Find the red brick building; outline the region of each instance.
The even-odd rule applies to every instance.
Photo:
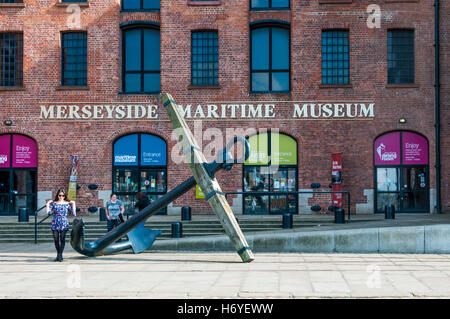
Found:
[[[265,191],[265,196],[231,196],[230,201],[237,214],[312,213],[310,207],[318,203],[326,213],[331,195],[274,196],[275,191],[311,191],[311,183],[321,183],[321,190],[330,190],[332,153],[342,153],[342,189],[351,191],[351,211],[358,214],[381,212],[385,205],[395,205],[397,212],[415,212],[432,213],[436,211],[435,48],[435,12],[432,0],[328,1],[274,1],[194,1],[184,0],[138,1],[118,0],[73,2],[23,0],[23,3],[0,3],[1,84],[0,89],[1,116],[0,137],[0,215],[16,214],[19,208],[39,209],[61,187],[68,188],[72,155],[79,156],[77,203],[84,215],[90,206],[102,207],[113,191],[131,208],[138,190],[157,198],[191,176],[188,165],[177,162],[175,140],[171,138],[172,126],[159,100],[159,92],[171,93],[207,154],[218,140],[224,145],[227,134],[233,130],[255,129],[259,139],[251,134],[254,162],[235,166],[231,171],[218,173],[218,180],[225,191]],[[449,137],[449,1],[441,1],[441,190],[443,211],[450,208]],[[168,206],[167,213],[179,213],[181,206],[190,205],[196,213],[209,212],[211,207],[192,190]]]

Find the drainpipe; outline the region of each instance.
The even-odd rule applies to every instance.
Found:
[[[436,137],[435,141],[436,147],[436,161],[435,159],[436,165],[436,211],[438,214],[441,213],[441,195],[440,166],[440,66],[439,55],[440,51],[439,38],[440,33],[439,30],[439,0],[435,0],[435,61],[435,133]]]

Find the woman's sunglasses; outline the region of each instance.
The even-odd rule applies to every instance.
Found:
[[[62,194],[59,194],[58,197],[64,197],[66,195]]]

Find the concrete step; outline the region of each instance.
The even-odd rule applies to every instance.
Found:
[[[222,226],[218,220],[210,217],[210,219],[183,221],[178,218],[169,218],[165,220],[153,220],[149,221],[145,224],[145,228],[158,229],[162,230],[162,234],[157,239],[159,240],[170,239],[172,234],[171,228],[173,222],[177,221],[182,223],[183,231],[183,237],[194,237],[216,235],[223,235],[224,231]],[[30,218],[30,222],[8,222],[0,223],[0,243],[13,242],[34,242],[35,230],[34,219]],[[244,233],[252,232],[269,231],[278,230],[282,229],[282,216],[277,216],[271,219],[263,218],[241,218],[238,222],[241,228]],[[86,220],[86,230],[85,237],[86,241],[94,241],[101,237],[106,233],[107,225],[105,221],[92,220]],[[297,220],[294,216],[293,224],[293,228],[311,227],[320,224],[331,223],[335,220],[331,218],[325,218],[318,219],[314,218]],[[50,229],[51,219],[47,219],[37,227],[38,233],[38,242],[52,242],[53,238]],[[70,230],[67,235],[68,241],[70,237]],[[72,226],[72,219],[70,223]]]

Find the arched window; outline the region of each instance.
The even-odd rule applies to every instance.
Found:
[[[31,215],[37,208],[37,143],[31,138],[24,135],[16,134],[4,134],[0,136],[0,215],[13,215],[18,214],[20,208],[27,208]]]
[[[251,150],[249,158],[244,164],[243,181],[243,190],[246,192],[271,192],[271,194],[264,195],[248,195],[243,197],[244,214],[267,214],[298,213],[298,195],[274,195],[273,192],[282,192],[297,191],[297,143],[295,139],[285,134],[269,132],[250,136],[248,139]]]
[[[429,171],[428,142],[426,138],[418,133],[407,131],[395,131],[381,135],[374,141],[375,193],[375,211],[383,214],[385,206],[394,205],[397,212],[429,212]]]
[[[251,91],[260,93],[271,92],[290,92],[290,33],[288,24],[278,23],[271,23],[270,21],[253,24],[251,26]]]
[[[126,212],[131,213],[135,212],[136,195],[139,191],[145,193],[151,201],[157,199],[167,192],[167,146],[165,141],[161,138],[154,135],[142,133],[136,133],[129,135],[123,136],[116,140],[113,145],[113,192],[117,193],[118,197],[125,205]],[[161,211],[165,213],[166,209]]]
[[[156,94],[160,92],[160,32],[158,28],[152,26],[152,24],[133,24],[123,27],[122,52],[122,67],[123,71],[122,78],[122,89],[123,93],[151,93]]]

